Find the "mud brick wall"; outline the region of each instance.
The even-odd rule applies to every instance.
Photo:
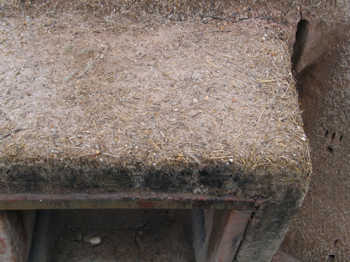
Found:
[[[331,23],[326,23],[320,19],[306,17],[304,27],[303,34],[305,44],[299,62],[296,66],[298,85],[306,133],[310,140],[311,153],[313,172],[310,188],[300,212],[294,220],[286,237],[283,248],[305,262],[332,261],[344,262],[350,260],[350,138],[350,31],[348,22],[340,23],[333,27]]]

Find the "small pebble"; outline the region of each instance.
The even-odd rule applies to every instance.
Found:
[[[86,237],[85,236],[84,241],[92,245],[93,246],[99,245],[102,241],[101,237],[97,236],[88,236],[90,237]]]

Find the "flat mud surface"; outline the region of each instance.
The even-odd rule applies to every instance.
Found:
[[[152,169],[167,172],[172,169],[177,170],[187,164],[200,166],[209,162],[212,167],[231,167],[237,171],[254,173],[258,167],[288,184],[310,173],[308,150],[290,66],[290,57],[283,24],[257,17],[235,21],[227,21],[209,17],[205,20],[193,18],[182,21],[176,21],[157,15],[134,16],[130,14],[114,13],[103,16],[96,16],[90,13],[71,10],[59,13],[47,11],[35,16],[19,13],[2,16],[0,26],[0,138],[1,180],[4,185],[3,189],[17,192],[34,191],[54,191],[39,185],[65,183],[78,185],[98,169],[113,168],[107,175],[118,172],[124,176],[126,170],[132,175],[138,175],[141,180],[136,181],[128,175],[119,183],[129,187],[142,185],[142,175]],[[290,178],[280,178],[279,173],[291,174]],[[70,182],[63,174],[70,173]],[[23,173],[31,174],[23,178]]]

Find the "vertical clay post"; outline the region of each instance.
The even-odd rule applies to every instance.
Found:
[[[12,211],[0,211],[0,261],[13,262],[26,262],[28,256],[30,245],[30,232],[27,232],[25,223],[22,215],[20,212]]]
[[[196,261],[199,262],[248,262],[252,261],[261,262],[270,262],[278,250],[287,230],[290,220],[297,211],[305,195],[304,191],[297,188],[290,187],[277,198],[260,204],[254,211],[244,211],[226,210],[204,209],[197,208],[193,210],[192,216],[193,230],[193,239]]]
[[[242,240],[247,225],[251,215],[251,211],[245,211],[225,210],[203,209],[197,208],[193,210],[193,232],[194,246],[196,261],[207,262],[214,262],[218,261],[223,262],[232,262]]]
[[[241,245],[235,257],[235,261],[240,262],[248,262],[252,261],[261,262],[270,262],[275,254],[276,254],[287,232],[291,218],[296,214],[304,198],[305,194],[302,190],[295,188],[290,188],[284,193],[283,193],[281,198],[266,202],[260,206],[252,216],[248,225]]]

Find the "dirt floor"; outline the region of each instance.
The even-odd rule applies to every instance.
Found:
[[[45,247],[49,249],[48,261],[53,262],[166,262],[190,262],[194,261],[191,238],[191,214],[190,210],[185,211],[159,210],[96,210],[93,211],[83,210],[71,211],[51,211],[48,225],[50,238],[48,239],[50,244]],[[43,249],[42,245],[33,248]],[[37,257],[34,260],[44,261]]]
[[[33,244],[30,258],[28,262],[195,262],[192,240],[191,210],[123,210],[65,210],[37,211],[36,240],[41,239]],[[278,252],[272,260],[274,262],[301,262],[284,253]]]

